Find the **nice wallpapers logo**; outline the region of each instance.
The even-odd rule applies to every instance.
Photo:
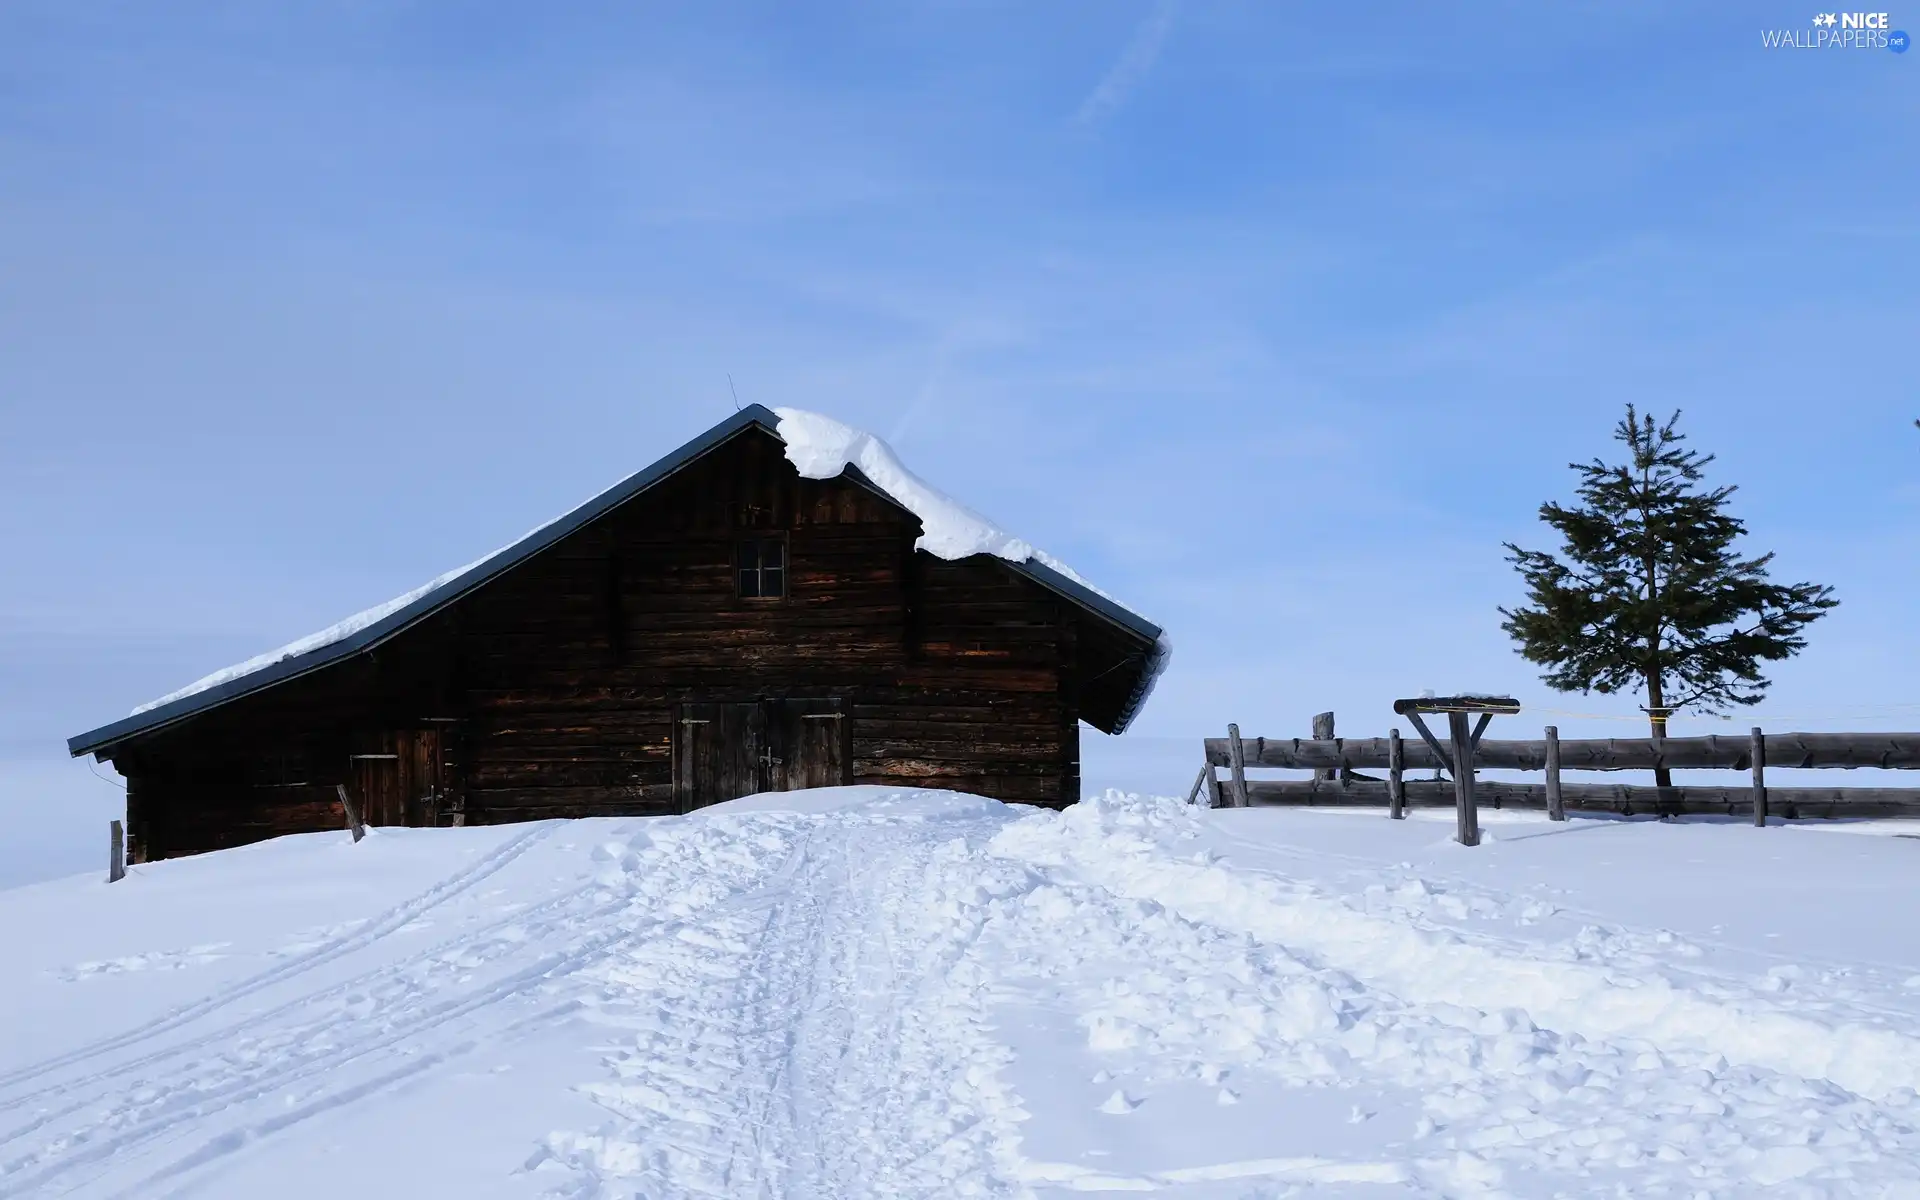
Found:
[[[1888,14],[1884,12],[1824,12],[1813,15],[1810,29],[1768,29],[1762,31],[1763,47],[1782,49],[1886,49],[1903,54],[1911,44],[1907,31],[1891,29]]]

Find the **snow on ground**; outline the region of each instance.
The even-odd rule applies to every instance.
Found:
[[[1244,1199],[1289,1196],[1920,1196],[1920,942],[1906,904],[1920,843],[1859,828],[1486,817],[1486,844],[1470,851],[1448,841],[1450,817],[1268,810],[1208,812],[1113,793],[1056,815],[949,793],[854,788],[741,800],[685,818],[574,821],[487,828],[309,835],[135,869],[123,884],[76,878],[0,894],[0,1196],[193,1197],[1053,1197],[1101,1191]]]

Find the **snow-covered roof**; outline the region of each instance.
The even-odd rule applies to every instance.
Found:
[[[505,551],[497,552],[439,576],[419,587],[383,603],[364,610],[321,630],[280,647],[210,673],[184,687],[135,707],[130,715],[138,716],[178,700],[204,692],[228,682],[249,676],[283,661],[299,657],[344,641],[436,591]]]
[[[210,673],[182,688],[135,708],[129,717],[68,740],[72,755],[87,753],[371,648],[661,481],[695,459],[749,427],[759,426],[784,441],[786,455],[803,477],[827,480],[851,470],[921,520],[923,531],[916,547],[953,561],[980,553],[998,556],[1028,576],[1152,642],[1153,648],[1114,732],[1122,731],[1141,707],[1172,655],[1166,633],[1112,599],[1062,563],[913,475],[883,440],[822,415],[793,408],[770,409],[754,404],[654,464],[570,512],[540,526],[517,541],[408,592],[278,648]]]

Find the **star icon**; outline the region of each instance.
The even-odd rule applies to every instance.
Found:
[[[1834,13],[1822,13],[1817,15],[1812,19],[1812,24],[1817,27],[1825,27],[1830,28],[1837,23],[1837,19]]]

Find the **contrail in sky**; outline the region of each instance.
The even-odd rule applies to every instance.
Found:
[[[1177,7],[1175,0],[1158,0],[1153,10],[1136,30],[1120,57],[1083,101],[1073,118],[1079,124],[1091,124],[1104,118],[1117,109],[1145,77],[1154,65],[1172,28]]]

